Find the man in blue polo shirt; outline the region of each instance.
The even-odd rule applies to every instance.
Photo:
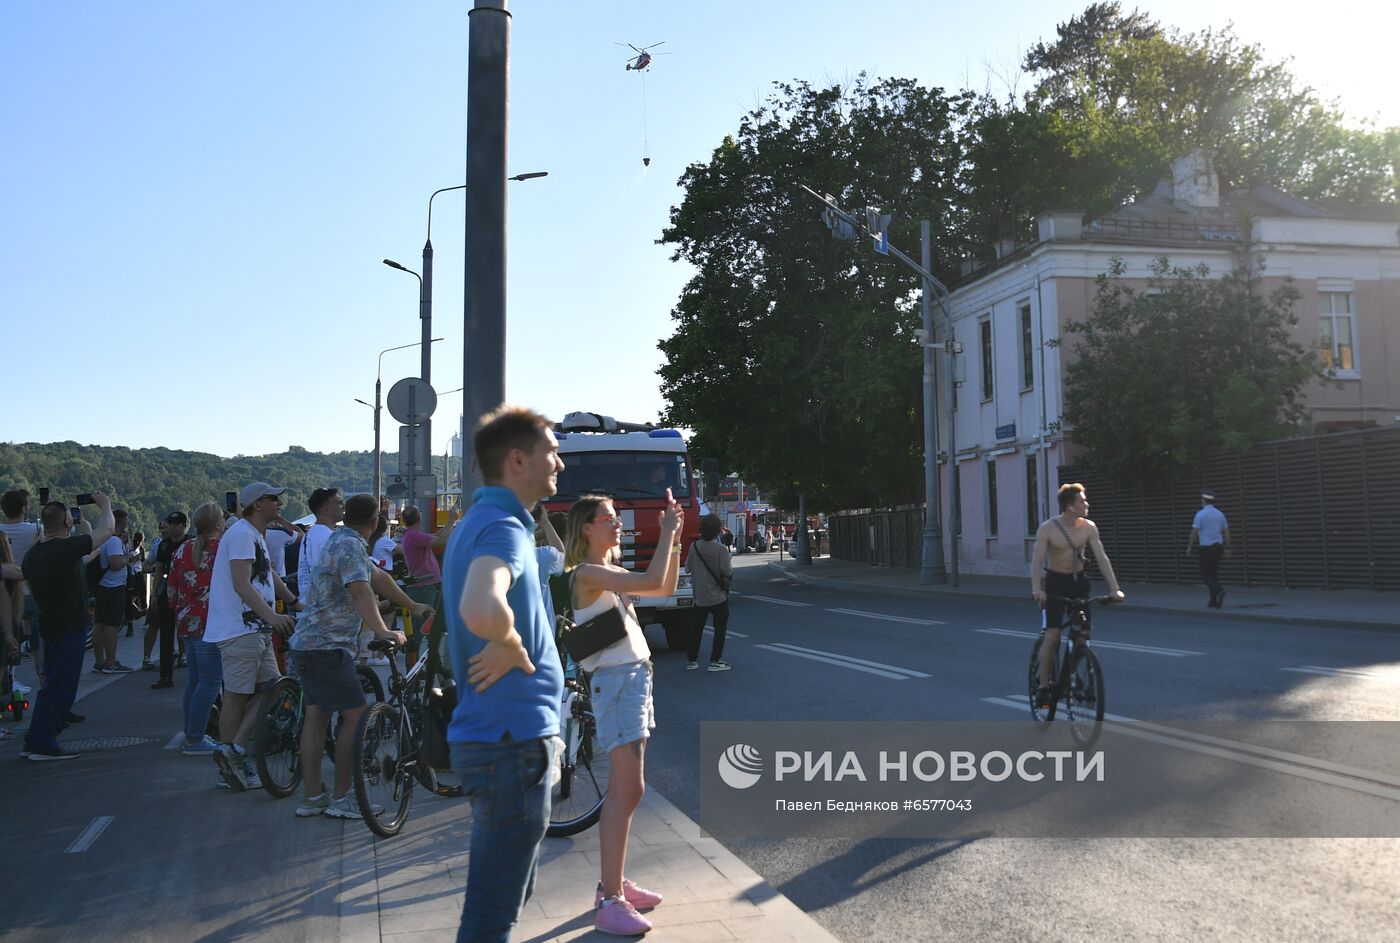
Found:
[[[1230,554],[1230,533],[1226,516],[1215,507],[1216,493],[1210,489],[1204,489],[1201,494],[1202,508],[1195,515],[1188,541],[1187,554],[1198,545],[1200,575],[1210,593],[1208,607],[1220,609],[1223,605],[1225,591],[1219,580],[1219,573],[1222,557],[1228,558]]]
[[[539,581],[531,507],[556,492],[558,473],[564,468],[549,419],[521,407],[504,406],[480,418],[474,434],[474,449],[485,485],[475,492],[473,505],[448,542],[442,574],[451,668],[458,681],[458,703],[447,733],[454,766],[473,811],[465,902],[457,941],[506,941],[523,905],[533,892],[539,849],[549,818],[552,768],[557,752],[563,684],[562,665],[553,639],[553,620]]]

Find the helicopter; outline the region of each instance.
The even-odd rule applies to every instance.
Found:
[[[654,54],[650,50],[665,43],[665,40],[642,47],[638,47],[629,43],[616,43],[614,44],[627,46],[635,51],[637,55],[626,60],[625,70],[641,72],[648,69],[654,59]]]

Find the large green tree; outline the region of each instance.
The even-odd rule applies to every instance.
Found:
[[[726,139],[707,163],[691,165],[680,181],[686,192],[661,240],[697,269],[674,308],[675,334],[659,343],[667,361],[659,372],[669,405],[666,421],[696,430],[695,452],[715,458],[786,501],[803,492],[820,508],[914,499],[920,480],[919,351],[911,332],[917,325],[913,275],[892,261],[873,254],[864,242],[836,242],[822,225],[819,204],[797,187],[801,183],[832,194],[847,208],[876,204],[897,218],[890,238],[909,247],[917,246],[917,219],[928,215],[943,225],[955,202],[960,154],[955,132],[969,100],[902,80],[868,83],[863,76],[848,87],[815,88],[806,84],[781,85],[765,105],[742,119],[737,135]],[[942,262],[953,263],[954,250],[946,246]]]
[[[1173,268],[1166,257],[1157,260],[1145,291],[1123,281],[1124,267],[1120,259],[1098,280],[1096,296],[1089,317],[1066,325],[1063,342],[1070,350],[1064,383],[1065,413],[1075,419],[1070,438],[1084,450],[1083,462],[1122,482],[1135,485],[1158,475],[1177,475],[1195,470],[1205,452],[1219,448],[1240,449],[1259,441],[1297,431],[1303,419],[1302,388],[1324,374],[1317,353],[1291,339],[1297,290],[1287,283],[1266,294],[1260,289],[1258,268],[1242,253],[1230,272],[1215,276],[1204,267]]]

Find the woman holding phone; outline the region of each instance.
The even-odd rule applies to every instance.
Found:
[[[595,896],[595,928],[606,933],[626,935],[646,933],[653,926],[637,910],[656,907],[663,896],[640,887],[623,876],[631,821],[644,792],[644,747],[655,725],[652,698],[653,675],[649,649],[628,595],[670,595],[675,589],[678,577],[682,513],[669,488],[665,491],[666,507],[661,513],[657,550],[645,572],[628,571],[619,565],[622,522],[610,498],[598,495],[583,496],[570,508],[565,566],[570,575],[570,592],[575,624],[580,625],[614,607],[621,611],[626,632],[623,638],[579,661],[593,688],[592,704],[597,726],[597,748],[610,752],[611,774],[600,819],[601,877]]]

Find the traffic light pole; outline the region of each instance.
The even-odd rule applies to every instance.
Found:
[[[949,471],[951,572],[953,585],[958,585],[958,575],[956,510],[960,499],[956,468],[954,412],[952,406],[953,358],[960,350],[954,339],[951,314],[944,300],[949,290],[931,272],[931,248],[930,225],[927,220],[921,222],[921,264],[888,242],[887,231],[870,232],[863,220],[845,211],[832,200],[804,185],[800,188],[825,206],[823,218],[829,226],[842,222],[857,233],[864,231],[877,242],[876,251],[892,256],[920,275],[923,281],[920,343],[923,353],[923,386],[925,490],[925,525],[922,537],[921,583],[943,583],[947,581],[941,533],[941,498],[937,473],[937,452],[934,350],[944,350],[948,356],[948,433],[946,451]],[[946,324],[944,341],[935,343],[932,308],[929,302],[930,293],[943,312]],[[875,208],[866,208],[866,219],[888,222]]]

